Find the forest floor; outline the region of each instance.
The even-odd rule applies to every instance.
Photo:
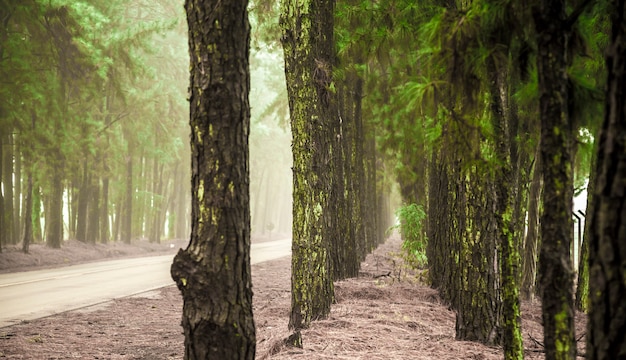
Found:
[[[254,307],[257,342],[257,359],[435,359],[439,360],[468,359],[503,359],[502,348],[455,340],[455,315],[440,300],[436,291],[424,285],[421,272],[408,269],[400,254],[400,239],[393,237],[367,257],[362,264],[360,277],[335,283],[336,301],[327,319],[314,322],[310,328],[302,332],[303,349],[284,346],[284,340],[291,334],[287,328],[290,304],[290,257],[253,265]],[[0,329],[0,359],[183,359],[184,341],[180,324],[182,300],[175,285],[158,290],[116,300],[103,304],[22,323]],[[21,256],[17,250],[6,249],[0,256],[0,272],[40,268],[107,258],[154,255],[172,253],[187,243],[164,243],[160,245],[138,242],[131,245],[87,245],[71,241],[59,251],[33,245],[31,258]],[[543,359],[541,315],[540,302],[522,303],[522,327],[526,359]],[[584,354],[585,315],[577,314],[576,325],[579,352]],[[258,237],[254,242],[264,241]]]

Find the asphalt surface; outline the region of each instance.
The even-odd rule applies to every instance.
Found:
[[[114,299],[138,294],[174,284],[170,276],[170,268],[174,255],[159,256],[103,261],[52,269],[0,274],[0,327],[5,327],[26,320],[31,320],[63,312],[103,303]],[[287,239],[256,244],[252,244],[251,255],[252,264],[263,262],[287,256],[291,253],[291,239]]]

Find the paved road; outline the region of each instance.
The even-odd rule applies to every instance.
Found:
[[[4,274],[0,274],[0,328],[18,323],[23,320],[31,320],[53,314],[97,304],[114,299],[144,292],[173,284],[169,270],[174,255],[160,256],[104,261],[53,269]],[[279,258],[291,254],[291,239],[252,244],[251,257],[253,264]]]

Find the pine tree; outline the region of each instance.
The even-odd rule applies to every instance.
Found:
[[[589,234],[589,298],[590,306],[586,352],[588,359],[623,359],[626,355],[626,308],[624,300],[626,293],[626,284],[623,270],[626,265],[626,244],[624,231],[625,217],[623,209],[626,203],[623,184],[626,179],[626,163],[624,156],[626,145],[624,138],[626,131],[626,112],[624,106],[626,100],[626,0],[615,0],[610,2],[610,10],[612,26],[609,46],[607,50],[606,65],[608,70],[604,120],[598,141],[598,153],[595,178],[595,189],[593,205],[588,212],[588,221],[592,230]]]
[[[250,109],[248,100],[249,88],[249,51],[250,31],[247,12],[247,1],[216,2],[204,0],[190,0],[185,3],[189,28],[189,49],[191,69],[190,86],[192,169],[192,231],[189,246],[177,254],[172,265],[171,274],[182,294],[184,302],[182,324],[185,336],[185,359],[254,359],[256,342],[252,310],[252,288],[250,270],[250,233],[248,143]]]
[[[333,179],[332,157],[335,151],[333,141],[338,123],[333,107],[335,102],[332,78],[334,55],[333,28],[334,0],[314,1],[302,1],[286,0],[281,3],[281,14],[280,23],[283,34],[282,39],[292,135],[293,171],[292,301],[289,327],[295,331],[294,344],[301,346],[300,330],[309,326],[310,322],[328,316],[334,295],[331,268],[330,239],[334,217],[329,200]]]

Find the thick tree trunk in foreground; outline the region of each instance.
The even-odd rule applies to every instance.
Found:
[[[606,97],[605,117],[599,140],[599,147],[596,170],[597,174],[594,201],[588,218],[592,230],[589,234],[589,278],[590,310],[588,324],[587,358],[593,360],[626,359],[626,275],[624,271],[626,267],[626,194],[625,190],[626,176],[626,11],[626,0],[613,0],[611,41],[607,54],[608,81]]]
[[[331,90],[334,53],[333,32],[334,0],[310,1],[284,0],[281,5],[281,26],[283,33],[282,41],[284,52],[286,80],[289,101],[292,135],[293,173],[292,304],[289,327],[295,330],[297,337],[292,340],[295,345],[300,345],[299,330],[308,326],[312,320],[327,317],[334,295],[332,279],[329,234],[332,228],[334,214],[330,211],[329,196],[332,186],[332,173],[331,160],[334,137],[332,121],[336,121],[336,112],[331,111],[334,96]]]
[[[539,7],[535,11],[535,23],[538,36],[538,47],[537,62],[540,99],[541,139],[540,148],[544,175],[543,212],[541,218],[541,248],[539,260],[540,291],[542,302],[542,316],[544,328],[544,342],[547,360],[556,359],[575,359],[576,349],[574,334],[573,283],[573,274],[570,258],[570,247],[573,240],[572,202],[573,196],[573,183],[571,154],[573,133],[567,110],[567,42],[568,34],[564,0],[542,0]]]
[[[171,268],[171,274],[182,294],[184,301],[182,323],[185,336],[185,359],[254,359],[256,342],[252,310],[252,289],[250,269],[250,229],[248,137],[250,125],[249,90],[249,48],[250,32],[246,0],[228,1],[187,0],[185,4],[189,29],[189,47],[191,61],[190,110],[192,164],[192,216],[191,239],[188,247],[177,254]]]

